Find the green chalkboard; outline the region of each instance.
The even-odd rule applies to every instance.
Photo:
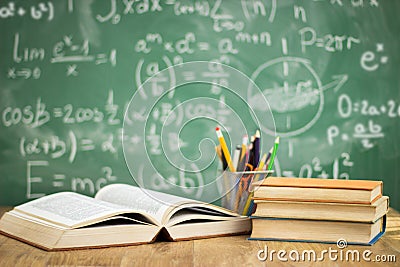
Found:
[[[386,0],[296,1],[259,0],[249,1],[180,1],[176,0],[156,1],[82,1],[64,0],[60,1],[0,1],[0,8],[0,71],[0,205],[14,205],[54,192],[69,190],[91,195],[104,185],[117,182],[139,184],[156,190],[217,203],[221,192],[216,181],[220,168],[214,148],[217,141],[215,126],[220,125],[224,130],[230,147],[239,144],[243,134],[252,134],[260,128],[263,152],[269,151],[277,134],[281,139],[274,170],[276,176],[319,177],[334,179],[378,179],[384,181],[384,193],[390,196],[392,206],[399,210],[400,172],[400,83],[398,67],[400,63],[399,2]]]

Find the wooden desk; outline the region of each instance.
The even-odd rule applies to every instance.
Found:
[[[237,236],[178,242],[158,242],[151,244],[134,246],[55,252],[47,252],[10,238],[0,235],[0,266],[85,266],[266,266],[302,266],[306,265],[335,266],[400,266],[400,213],[394,210],[390,210],[388,217],[386,233],[374,246],[349,246],[342,250],[359,250],[360,258],[365,250],[369,250],[373,253],[368,256],[372,261],[367,263],[361,257],[360,262],[352,261],[345,261],[345,255],[343,261],[339,259],[335,261],[330,260],[328,254],[325,254],[324,261],[320,262],[305,261],[295,262],[289,259],[290,250],[297,250],[300,255],[306,250],[314,250],[318,258],[322,251],[331,249],[341,251],[335,244],[300,243],[296,242],[280,242],[250,241],[246,240],[248,236]],[[269,258],[263,262],[257,258],[258,251],[265,248],[266,245],[269,251],[285,250],[288,262],[279,261],[275,252],[272,263]],[[372,262],[377,254],[387,259],[395,257],[396,262]],[[11,208],[1,207],[0,215]]]

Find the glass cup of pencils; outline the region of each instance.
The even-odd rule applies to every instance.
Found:
[[[221,201],[221,206],[242,215],[248,216],[252,214],[254,207],[254,203],[252,200],[252,192],[253,190],[252,183],[262,180],[268,177],[273,171],[269,170],[262,170],[260,171],[250,171],[236,172],[224,171],[222,174],[219,185],[219,189],[222,196]]]
[[[266,178],[273,172],[272,168],[279,143],[279,137],[276,138],[274,145],[270,150],[261,157],[261,147],[260,143],[261,135],[259,129],[252,137],[249,144],[248,136],[244,134],[241,145],[237,145],[233,152],[232,158],[220,127],[216,127],[216,132],[219,143],[215,148],[218,156],[222,165],[223,172],[219,180],[220,182],[218,186],[222,197],[221,202],[222,206],[239,214],[247,216],[251,215],[254,208],[252,183],[260,181]]]

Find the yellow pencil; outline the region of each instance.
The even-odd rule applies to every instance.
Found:
[[[267,154],[264,154],[260,161],[259,160],[259,164],[257,168],[258,171],[262,171],[265,164],[266,158],[267,158]],[[256,177],[257,178],[261,175],[257,175]],[[254,179],[256,180],[258,179]]]
[[[252,191],[248,196],[248,198],[245,205],[243,210],[242,215],[246,215],[247,217],[248,210],[250,206],[252,198],[254,194]]]
[[[252,191],[249,195],[245,205],[243,211],[242,215],[246,215],[250,206],[252,198],[254,193]],[[264,154],[262,158],[259,163],[259,167],[258,165],[257,170],[261,171],[263,169],[267,155],[268,154]],[[258,174],[254,176],[253,182],[259,181],[258,180],[258,179],[261,175],[262,174]],[[249,187],[251,186],[250,184]]]
[[[233,165],[231,157],[227,146],[221,131],[219,127],[216,127],[216,131],[219,141],[221,145],[222,151],[224,155],[228,165],[229,169],[231,172],[235,172],[236,171],[234,166]]]

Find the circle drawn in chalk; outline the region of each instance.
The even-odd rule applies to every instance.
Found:
[[[278,135],[282,137],[291,137],[303,133],[313,126],[320,116],[322,112],[324,104],[324,100],[322,84],[319,77],[306,59],[293,57],[282,57],[266,62],[258,67],[251,77],[252,80],[261,87],[262,94],[268,101],[275,120],[274,123],[266,122],[262,127],[263,131],[270,135]],[[249,103],[254,109],[257,114],[268,111],[268,107],[259,102],[260,94],[254,91],[251,84],[248,90],[248,99]]]

